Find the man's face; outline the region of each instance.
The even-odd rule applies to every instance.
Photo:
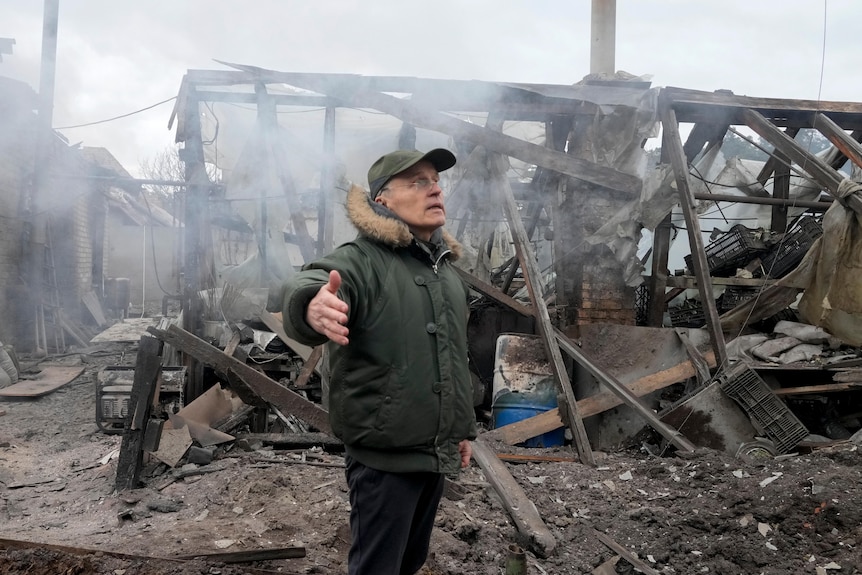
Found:
[[[428,241],[434,231],[445,224],[445,210],[442,191],[438,184],[439,174],[429,161],[421,161],[392,178],[375,201],[387,207],[405,221],[419,238]]]

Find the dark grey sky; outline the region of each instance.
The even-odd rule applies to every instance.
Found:
[[[104,0],[61,0],[54,126],[61,127],[96,121],[137,110],[176,95],[184,71],[190,68],[224,69],[213,58],[291,72],[321,72],[567,84],[577,82],[589,72],[590,0],[436,0],[432,3],[409,0],[163,0],[130,1]],[[862,79],[856,27],[862,19],[862,1],[853,0],[618,0],[616,69],[651,77],[654,86],[676,86],[704,90],[727,89],[752,96],[862,101]],[[109,148],[133,174],[141,162],[173,144],[173,135],[167,128],[170,103],[130,117],[90,127],[62,130],[70,141]],[[38,86],[43,1],[37,0],[1,0],[0,5],[0,37],[16,38],[13,55],[4,55],[0,73]]]

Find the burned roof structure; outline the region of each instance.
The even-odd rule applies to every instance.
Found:
[[[862,104],[745,97],[724,90],[712,93],[675,88],[655,88],[643,79],[622,74],[612,79],[586,78],[574,86],[282,72],[229,63],[231,71],[191,70],[184,77],[171,121],[185,161],[188,187],[186,218],[186,307],[193,312],[196,294],[229,271],[216,257],[209,239],[213,208],[241,215],[259,246],[258,287],[271,287],[291,271],[271,272],[273,253],[297,266],[330,250],[351,234],[339,211],[348,181],[365,185],[365,168],[389,149],[448,146],[457,152],[459,163],[446,182],[450,226],[469,249],[462,276],[482,296],[527,321],[518,330],[539,334],[563,404],[554,426],[567,425],[582,462],[592,463],[590,441],[575,396],[581,383],[570,381],[571,363],[610,392],[673,445],[686,451],[696,445],[663,419],[620,379],[632,380],[592,358],[578,342],[597,325],[667,327],[668,303],[684,292],[697,291],[705,340],[685,343],[702,384],[727,371],[738,357],[729,357],[726,338],[735,339],[752,324],[791,304],[809,284],[798,273],[777,279],[764,274],[715,274],[699,216],[704,206],[753,205],[770,209],[770,245],[777,245],[795,229],[797,215],[819,216],[835,203],[857,214],[862,202],[839,168],[847,162],[862,163]],[[769,157],[752,182],[739,182],[716,192],[698,170],[698,162],[723,163],[719,153],[727,132],[756,134],[769,145]],[[684,221],[689,250],[687,272],[672,274],[668,264],[675,219]],[[825,154],[813,154],[793,138],[804,129],[819,130],[833,145]],[[225,176],[226,195],[213,198],[205,163],[216,163]],[[661,133],[661,162],[651,166],[645,144]],[[757,296],[727,308],[735,287],[752,288]],[[854,310],[848,308],[837,323],[854,332]],[[195,313],[185,313],[185,330],[199,334]],[[652,234],[648,254],[639,253],[645,229]],[[724,288],[728,293],[720,310],[714,294]],[[790,192],[802,180],[804,196]]]

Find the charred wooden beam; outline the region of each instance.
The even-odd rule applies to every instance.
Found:
[[[844,129],[823,113],[818,113],[814,115],[814,127],[824,135],[845,157],[850,159],[857,166],[862,167],[862,146],[854,139],[844,131]]]
[[[497,188],[507,217],[515,249],[535,312],[534,313],[550,364],[567,409],[567,422],[580,458],[584,464],[594,466],[595,462],[583,422],[579,415],[572,385],[555,338],[555,328],[551,322],[547,306],[542,295],[541,279],[542,275],[532,251],[527,234],[507,178],[505,177],[504,160],[502,156],[490,157],[493,183]]]
[[[128,411],[129,415],[126,420],[118,460],[115,487],[118,491],[137,488],[143,461],[143,446],[146,427],[154,397],[161,367],[161,354],[162,343],[156,338],[145,335],[140,338]]]
[[[693,123],[712,120],[716,109],[724,110],[732,126],[746,124],[744,117],[745,111],[752,110],[771,120],[778,127],[814,128],[814,113],[823,113],[828,115],[845,129],[862,129],[862,103],[809,100],[749,97],[733,95],[730,91],[706,92],[672,87],[662,88],[660,98],[671,102],[680,122]]]
[[[854,193],[844,198],[838,198],[838,187],[845,178],[829,165],[818,157],[801,147],[796,141],[791,139],[763,116],[752,110],[746,110],[742,113],[747,125],[812,176],[817,183],[822,186],[834,197],[858,214],[862,214],[862,198],[858,193]]]
[[[360,99],[366,105],[387,113],[412,125],[445,133],[457,139],[483,146],[492,151],[516,158],[529,163],[540,165],[566,175],[616,191],[632,194],[639,192],[642,184],[640,178],[583,160],[482,127],[381,92],[361,87],[354,76],[353,86],[332,81],[321,76],[305,74],[291,74],[290,84],[334,97],[351,106],[358,106]],[[225,63],[231,66],[255,75],[258,81],[287,81],[284,74],[254,67]]]
[[[682,210],[686,223],[695,274],[698,281],[698,288],[704,307],[707,328],[715,354],[719,364],[724,364],[726,360],[725,342],[713,296],[703,239],[698,218],[694,208],[694,200],[689,179],[688,165],[679,132],[679,127],[674,109],[665,103],[660,106],[663,132],[663,150],[666,146],[675,176]]]
[[[328,412],[300,395],[282,386],[254,368],[227,355],[212,345],[172,324],[166,331],[152,327],[148,327],[148,332],[225,375],[236,388],[235,390],[244,401],[251,404],[260,398],[283,412],[293,414],[322,432],[333,435],[328,419]]]
[[[303,546],[289,546],[284,547],[233,552],[224,552],[180,555],[178,559],[198,559],[229,564],[246,563],[260,561],[267,561],[285,559],[302,558],[306,556],[306,548]]]

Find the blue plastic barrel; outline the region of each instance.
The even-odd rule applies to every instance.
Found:
[[[542,340],[533,335],[517,334],[501,334],[497,341],[493,387],[492,416],[491,427],[496,428],[532,417],[558,407],[556,386],[552,370],[546,358]],[[521,444],[528,447],[549,447],[563,445],[565,440],[565,428],[560,428],[530,439]]]

